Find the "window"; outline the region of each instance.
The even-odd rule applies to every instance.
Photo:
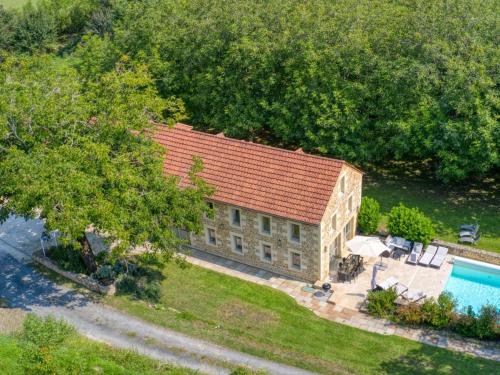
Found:
[[[207,228],[206,230],[207,238],[207,243],[214,246],[217,244],[216,241],[216,234],[215,229],[211,228]]]
[[[292,252],[291,255],[291,268],[298,270],[302,269],[301,268],[301,255],[300,253]]]
[[[214,205],[213,202],[208,202],[208,206],[212,211],[214,209]]]
[[[240,253],[242,253],[243,252],[243,248],[242,237],[236,235],[232,235],[232,243],[233,251]]]
[[[235,208],[231,208],[231,225],[239,227],[241,226],[241,217],[240,210]]]
[[[353,196],[351,195],[348,200],[348,208],[349,212],[352,212],[353,210]]]
[[[205,216],[205,218],[212,220],[214,219],[215,209],[214,211],[214,206],[213,202],[207,202],[207,205],[209,209],[209,212],[206,212],[204,216]]]
[[[332,231],[336,231],[337,225],[337,214],[335,213],[336,214],[332,215],[331,223],[331,227]]]
[[[295,223],[290,223],[290,240],[294,242],[300,242],[301,238],[301,234],[300,225]]]
[[[341,234],[338,234],[337,236],[330,246],[330,259],[340,256],[341,244]]]
[[[260,229],[262,234],[271,235],[271,218],[268,216],[261,216],[260,219]]]
[[[340,193],[343,194],[345,193],[345,175],[341,178],[340,183]]]
[[[271,245],[266,244],[262,244],[262,259],[269,262],[272,262],[272,258]]]

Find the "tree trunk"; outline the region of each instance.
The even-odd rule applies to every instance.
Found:
[[[91,249],[88,241],[85,235],[84,235],[80,242],[82,246],[82,258],[84,262],[88,272],[91,273],[95,272],[97,269],[97,265],[95,259],[95,257]]]

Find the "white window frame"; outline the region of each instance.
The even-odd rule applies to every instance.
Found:
[[[241,228],[242,226],[242,212],[240,208],[236,207],[230,207],[229,212],[229,222],[231,227],[237,228]],[[234,224],[233,219],[233,212],[235,211],[239,211],[239,226],[238,224]]]
[[[207,226],[205,229],[205,235],[206,243],[211,246],[217,246],[218,243],[217,238],[217,233],[215,228],[210,226]],[[215,243],[210,242],[210,236],[209,231],[212,230],[214,231],[214,235]]]
[[[336,233],[337,232],[338,222],[338,212],[337,210],[331,215],[330,222],[330,234]],[[335,228],[333,225],[333,219],[335,216]]]
[[[235,253],[240,255],[244,253],[244,244],[243,237],[241,234],[235,233],[230,233],[231,239],[231,250]],[[241,239],[241,250],[237,249],[236,246],[236,238],[234,237],[237,237]]]
[[[303,263],[302,254],[300,251],[293,250],[289,250],[289,269],[297,271],[302,271],[303,267]],[[295,254],[299,255],[300,259],[300,266],[298,267],[293,264],[293,254]]]
[[[342,196],[344,195],[346,191],[347,181],[346,175],[345,173],[341,175],[339,182],[339,195]]]
[[[261,261],[268,263],[273,263],[273,257],[272,253],[273,251],[273,247],[271,243],[260,241],[260,255]],[[271,259],[268,259],[265,257],[264,246],[269,246],[271,253]]]
[[[272,236],[272,220],[271,216],[259,214],[258,216],[259,220],[258,224],[259,228],[259,232],[261,235],[268,236]],[[269,218],[269,232],[267,232],[263,231],[263,219],[265,218]]]
[[[300,223],[294,222],[288,222],[288,241],[291,243],[296,244],[300,244],[302,241],[303,236],[302,233],[303,233],[302,226]],[[293,239],[292,235],[293,233],[292,227],[293,225],[297,225],[299,228],[299,238],[298,242],[297,240]]]

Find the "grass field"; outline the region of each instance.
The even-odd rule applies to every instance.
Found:
[[[161,303],[155,306],[123,296],[105,297],[108,304],[156,324],[209,340],[237,350],[326,374],[457,374],[493,373],[498,369],[496,363],[429,346],[394,336],[382,336],[319,318],[307,309],[300,306],[286,294],[275,290],[194,266],[184,270],[173,264],[165,266],[163,274]]]
[[[435,180],[414,173],[410,173],[401,168],[393,168],[389,171],[381,169],[373,170],[367,170],[363,180],[364,185],[363,194],[377,199],[381,206],[381,210],[384,215],[381,224],[381,230],[385,227],[387,219],[386,215],[392,207],[401,202],[408,206],[417,207],[433,220],[436,225],[438,238],[450,242],[457,242],[458,227],[464,223],[480,223],[481,238],[476,246],[489,251],[500,252],[500,197],[497,192],[500,188],[500,181],[491,179],[476,185],[455,184],[450,186],[439,185]],[[415,166],[407,170],[418,170]]]
[[[188,370],[175,368],[129,351],[117,350],[105,345],[76,336],[71,338],[61,347],[51,352],[52,359],[57,366],[58,374],[95,374],[118,375],[188,375],[197,373]],[[13,336],[0,335],[0,374],[17,375],[24,375],[25,371],[22,366],[21,355],[22,350],[20,340]]]
[[[17,8],[21,7],[25,4],[28,3],[29,0],[0,0],[0,5],[2,5],[6,8]],[[34,3],[37,1],[35,0],[31,0],[32,3]]]

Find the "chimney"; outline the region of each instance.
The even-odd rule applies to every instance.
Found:
[[[295,150],[295,152],[300,154],[304,154],[304,152],[302,148],[299,148]]]

